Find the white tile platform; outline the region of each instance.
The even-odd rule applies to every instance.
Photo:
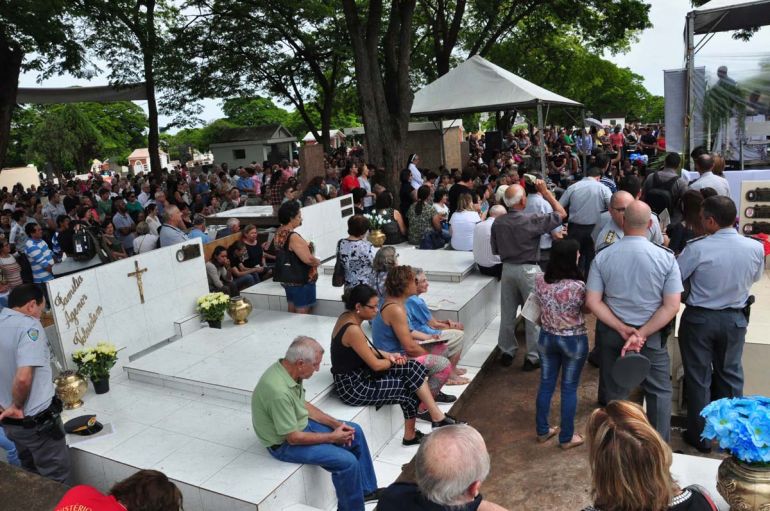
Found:
[[[268,205],[266,206],[244,206],[211,215],[210,216],[214,218],[222,218],[226,219],[235,217],[240,218],[262,218],[275,216],[273,206]]]
[[[430,281],[437,281],[460,282],[474,270],[475,265],[472,252],[448,250],[420,250],[414,246],[405,243],[394,246],[399,256],[398,260],[399,264],[422,268]],[[332,276],[336,258],[332,258],[322,264],[322,272]]]
[[[308,398],[325,411],[341,419],[356,421],[362,426],[375,459],[375,468],[380,486],[388,485],[400,474],[401,464],[410,460],[417,447],[404,447],[399,443],[403,433],[403,419],[398,406],[386,406],[377,411],[372,407],[352,407],[342,404],[331,390],[328,350],[334,317],[304,316],[278,312],[254,311],[245,326],[236,327],[226,319],[221,330],[202,328],[127,365],[126,373],[113,375],[110,393],[96,396],[90,388],[82,408],[64,412],[64,420],[87,413],[95,413],[101,422],[110,424],[113,432],[73,444],[74,482],[91,484],[103,490],[142,467],[163,470],[183,491],[186,510],[314,511],[334,509],[336,502],[329,474],[317,467],[275,461],[259,443],[252,429],[248,396],[263,370],[283,354],[291,339],[298,334],[313,335],[328,349],[320,371],[306,383]],[[496,331],[485,330],[461,361],[472,379],[495,345]],[[458,395],[468,386],[445,387],[446,392]],[[428,433],[430,424],[418,422],[418,427]]]
[[[462,283],[430,280],[428,292],[422,297],[438,319],[448,319],[463,323],[467,337],[472,339],[479,335],[493,318],[499,314],[499,283],[495,278],[473,273],[466,276]],[[241,294],[249,298],[255,309],[264,310],[287,311],[285,292],[279,283],[269,280],[246,289]],[[330,275],[320,274],[316,287],[317,303],[313,310],[313,314],[333,317],[337,317],[345,310],[341,300],[342,288],[333,287]]]

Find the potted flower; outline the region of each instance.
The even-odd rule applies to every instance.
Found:
[[[78,367],[77,373],[82,376],[91,380],[97,394],[102,394],[109,391],[109,381],[110,369],[115,365],[117,358],[117,351],[113,344],[105,342],[99,342],[96,346],[82,349],[76,351],[72,354],[72,358]]]
[[[379,248],[383,246],[386,236],[381,229],[387,222],[385,216],[375,213],[370,214],[365,214],[364,217],[369,221],[369,233],[368,238],[372,245]]]
[[[721,448],[732,454],[722,462],[718,470],[717,489],[733,509],[749,511],[770,509],[770,398],[759,396],[720,399],[707,405],[701,413],[705,420],[705,426],[702,437],[706,439],[717,439]]]
[[[230,298],[227,294],[220,292],[209,293],[201,297],[197,301],[197,310],[208,323],[211,328],[221,328],[221,322],[228,307]]]

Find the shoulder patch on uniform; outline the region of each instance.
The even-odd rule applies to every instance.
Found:
[[[605,244],[611,244],[615,242],[617,238],[617,233],[613,230],[609,230],[605,236],[604,240],[603,240]]]
[[[672,254],[674,254],[673,250],[669,249],[669,248],[662,244],[656,243],[654,243],[652,244]]]
[[[39,336],[39,330],[35,328],[31,328],[27,330],[27,334],[28,336],[33,342],[38,340]]]
[[[686,244],[689,244],[706,238],[708,236],[706,235],[701,235],[703,236],[696,237],[691,239],[686,242]]]

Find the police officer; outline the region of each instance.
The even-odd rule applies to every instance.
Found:
[[[70,469],[70,462],[61,419],[61,402],[55,397],[50,360],[50,352],[45,332],[39,320],[46,303],[41,288],[32,284],[24,284],[13,289],[8,298],[8,307],[0,311],[0,420],[7,435],[17,446],[23,468],[63,483],[67,482]]]
[[[652,223],[650,207],[640,201],[634,201],[626,207],[623,220],[624,237],[597,254],[588,277],[586,303],[597,318],[596,333],[600,356],[600,385],[604,386],[606,400],[626,399],[630,391],[614,381],[611,370],[616,359],[629,351],[637,351],[649,359],[651,365],[649,374],[642,384],[647,404],[647,411],[650,422],[667,442],[670,437],[670,425],[672,392],[669,356],[660,332],[673,318],[679,309],[682,284],[678,265],[672,252],[666,248],[646,241],[646,233]]]
[[[702,206],[703,226],[709,235],[691,240],[679,256],[678,261],[682,277],[690,290],[685,299],[686,309],[682,316],[679,332],[679,343],[685,374],[687,405],[687,429],[683,434],[684,440],[702,452],[709,452],[709,444],[700,439],[705,424],[700,412],[710,401],[726,397],[739,397],[743,395],[743,383],[742,354],[748,322],[747,305],[750,287],[761,278],[764,267],[764,252],[762,244],[752,239],[739,235],[733,227],[737,207],[729,197],[715,196],[705,200]]]
[[[603,152],[596,155],[595,166],[588,170],[583,179],[568,187],[560,199],[560,204],[569,212],[567,238],[577,240],[580,244],[580,260],[579,265],[583,272],[587,273],[594,255],[594,248],[591,234],[599,220],[601,213],[607,210],[611,197],[611,190],[599,181],[610,160]]]
[[[622,226],[624,212],[627,206],[634,201],[634,197],[629,193],[625,191],[619,191],[612,195],[609,211],[600,215],[600,222],[596,227],[592,235],[594,242],[596,251],[600,250],[622,238],[624,234]],[[648,240],[659,244],[663,242],[663,238],[659,221],[656,215],[652,214],[651,219],[651,225],[646,234]]]

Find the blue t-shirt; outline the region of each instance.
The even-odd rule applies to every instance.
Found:
[[[406,309],[409,322],[410,330],[416,330],[431,335],[439,334],[442,332],[429,326],[429,322],[432,318],[432,314],[426,302],[417,295],[411,295],[406,302]]]
[[[392,327],[385,324],[380,311],[372,322],[373,344],[378,348],[384,351],[394,353],[405,353],[404,349],[401,345]]]

